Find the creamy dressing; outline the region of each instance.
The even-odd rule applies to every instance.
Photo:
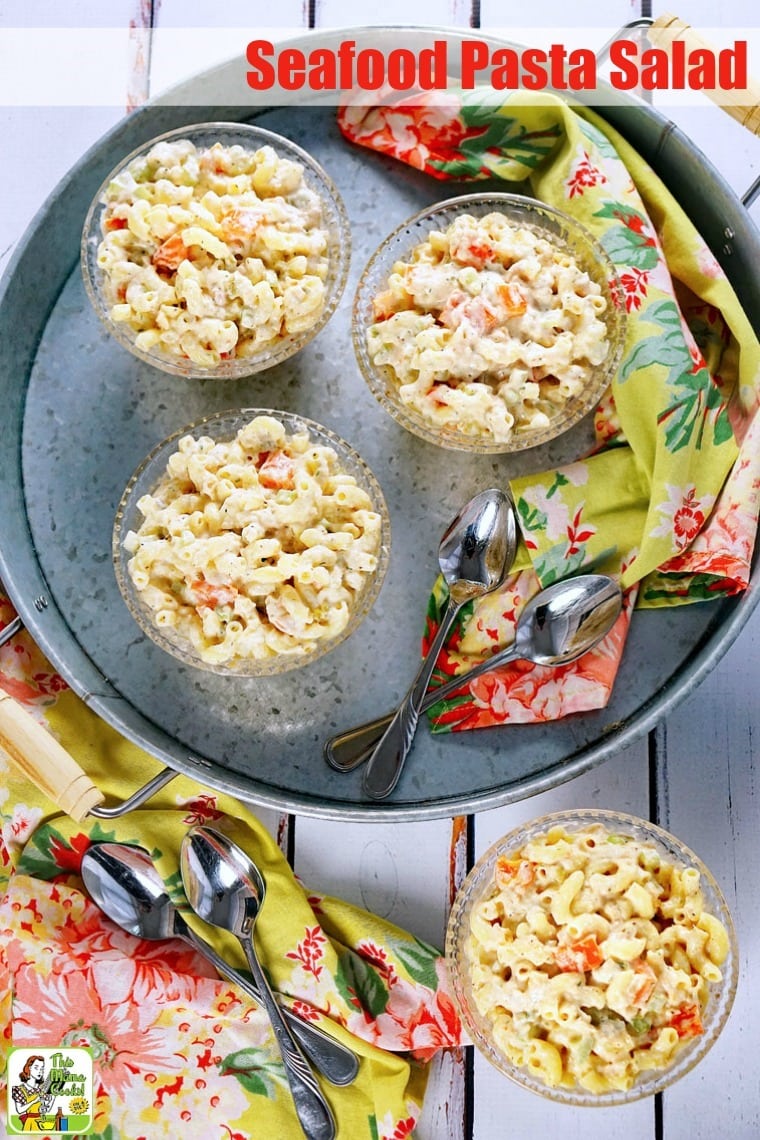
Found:
[[[487,437],[506,442],[516,433],[543,431],[561,406],[581,392],[609,350],[601,289],[565,250],[528,228],[514,225],[504,215],[495,213],[479,218],[461,214],[445,232],[434,231],[414,249],[407,261],[397,262],[386,289],[374,299],[376,321],[367,329],[368,351],[375,365],[391,369],[402,401],[432,424],[451,426],[466,435]]]

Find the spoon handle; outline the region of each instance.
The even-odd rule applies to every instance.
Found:
[[[387,729],[394,714],[390,713],[334,736],[325,743],[324,754],[327,763],[336,770],[343,772],[350,771],[359,766],[366,760]]]
[[[462,606],[450,596],[435,637],[420,665],[411,686],[370,757],[363,781],[363,791],[373,799],[382,799],[388,796],[396,786],[413,740],[426,690],[440,651]]]
[[[302,1020],[289,1007],[282,1005],[282,1013],[309,1059],[332,1084],[342,1086],[350,1084],[358,1075],[359,1061],[355,1053],[318,1027]],[[212,964],[218,972],[237,985],[258,1003],[263,1004],[259,988],[246,976],[227,963],[215,950],[183,922],[181,929],[178,925],[177,933]]]
[[[344,772],[353,770],[369,758],[375,745],[387,730],[393,718],[393,714],[386,715],[337,735],[326,742],[324,752],[327,762],[336,770]],[[420,706],[420,713],[424,713],[435,704],[461,689],[470,681],[486,672],[516,659],[520,656],[513,645],[476,665],[468,671],[455,677],[425,694]]]
[[[262,1003],[268,1015],[279,1048],[298,1117],[307,1140],[333,1140],[336,1133],[335,1122],[329,1107],[303,1054],[286,1023],[256,953],[251,937],[239,939],[243,946],[254,981],[260,993]]]

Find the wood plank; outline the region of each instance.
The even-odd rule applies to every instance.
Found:
[[[465,1080],[466,1048],[440,1051],[430,1063],[430,1072],[422,1112],[415,1131],[415,1140],[469,1140],[466,1134],[466,1085]]]
[[[361,25],[402,26],[406,25],[417,26],[431,25],[440,26],[465,26],[469,25],[471,8],[467,0],[414,0],[413,4],[405,0],[385,0],[382,5],[364,5],[359,11],[356,3],[349,0],[317,0],[315,12],[317,27],[349,27]]]
[[[252,33],[272,27],[298,29],[308,25],[308,4],[301,0],[280,0],[275,4],[253,3],[249,0],[224,0],[223,4],[210,0],[154,0],[153,26],[161,28],[234,28]]]
[[[327,821],[301,816],[295,822],[295,870],[306,886],[359,905],[442,949],[448,910],[465,872],[467,832],[465,818],[393,825]],[[419,1140],[464,1140],[465,1098],[465,1057],[463,1048],[439,1055],[432,1066],[422,1117],[415,1132]]]
[[[35,0],[31,4],[22,0],[5,0],[0,7],[0,27],[56,28],[69,27],[92,28],[127,27],[135,14],[135,7],[141,0],[111,0],[105,5],[102,0],[69,0],[64,5],[58,0]]]
[[[146,102],[150,94],[150,83],[153,9],[151,0],[134,0],[133,9],[129,19],[128,83],[127,98],[127,110],[131,111]]]
[[[662,754],[660,793],[660,823],[693,849],[709,867],[723,891],[737,927],[740,961],[740,984],[734,1009],[720,1038],[698,1066],[664,1094],[663,1118],[666,1138],[679,1136],[679,1121],[689,1120],[689,1140],[712,1140],[718,1134],[737,1140],[748,1140],[760,1135],[760,1101],[755,1065],[742,1059],[754,1058],[760,1050],[760,1022],[748,1013],[758,1005],[757,953],[760,942],[760,909],[757,904],[757,885],[760,880],[760,830],[758,826],[760,775],[757,741],[757,678],[760,667],[760,621],[756,615],[714,672],[673,715],[657,736]]]
[[[292,37],[308,26],[308,5],[301,0],[281,0],[275,5],[257,5],[255,21],[251,21],[251,0],[226,0],[224,5],[210,4],[208,0],[159,0],[153,7],[153,34],[151,50],[151,96],[161,94],[174,85],[234,58],[244,57],[247,44],[252,38],[265,38],[275,41]],[[241,90],[241,102],[246,100],[246,92]]]
[[[573,28],[615,30],[640,17],[641,11],[639,0],[585,0],[581,5],[568,5],[565,0],[543,0],[539,3],[520,5],[510,5],[507,11],[501,0],[480,0],[480,25],[482,29],[501,28],[527,29],[534,28],[551,28],[556,30],[560,43],[562,30]],[[523,42],[522,36],[516,38]],[[590,42],[587,46],[596,46]]]
[[[732,27],[739,29],[750,26],[760,26],[760,19],[757,6],[747,0],[721,0],[721,4],[716,4],[715,0],[652,0],[650,7],[653,18],[665,14],[675,14],[680,19],[690,24],[702,34],[707,28]]]
[[[339,822],[299,816],[295,825],[295,870],[306,886],[354,903],[407,930],[433,945],[442,947],[450,895],[450,881],[452,824],[450,820],[390,824],[343,821]]]
[[[416,1132],[419,1140],[465,1140],[468,1115],[466,1070],[468,1049],[462,1046],[441,1052],[434,1058],[422,1113]],[[445,904],[444,915],[447,921],[450,908],[467,872],[468,837],[471,824],[469,817],[460,816],[452,819],[449,849],[448,897]]]

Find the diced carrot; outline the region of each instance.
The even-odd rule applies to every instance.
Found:
[[[523,888],[528,886],[534,881],[536,865],[532,861],[520,859],[516,860],[510,859],[505,856],[501,856],[497,858],[494,875],[496,883],[502,886],[510,884]]]
[[[293,489],[295,481],[295,465],[294,460],[281,451],[274,451],[269,454],[259,469],[259,481],[262,486],[271,489]]]
[[[587,935],[586,937],[575,943],[559,947],[555,954],[555,963],[562,972],[583,972],[596,968],[601,965],[604,959],[600,948],[593,935]]]
[[[486,242],[473,241],[456,247],[451,252],[453,259],[462,265],[480,268],[493,257],[493,247]]]
[[[470,298],[460,292],[455,292],[449,299],[439,315],[440,322],[448,327],[455,328],[465,321],[480,334],[487,334],[504,322],[507,317],[514,314],[508,313],[502,305],[495,307],[481,296]]]
[[[189,251],[182,241],[181,236],[175,232],[162,243],[155,252],[151,260],[156,269],[171,272],[176,271],[182,261],[189,257]]]
[[[676,1029],[679,1038],[686,1038],[703,1034],[704,1030],[702,1023],[700,1009],[695,1005],[687,1005],[681,1007],[668,1021],[667,1025]]]
[[[127,219],[114,216],[107,219],[105,223],[105,229],[109,232],[127,228],[128,224]]]
[[[260,212],[249,209],[241,208],[232,210],[223,217],[220,222],[222,239],[226,242],[248,242],[264,220]]]
[[[523,315],[527,309],[527,303],[518,286],[510,281],[497,287],[500,300],[506,310],[509,317]]]
[[[237,596],[237,590],[231,585],[215,585],[203,579],[199,579],[190,584],[190,591],[198,606],[214,608],[233,604]]]

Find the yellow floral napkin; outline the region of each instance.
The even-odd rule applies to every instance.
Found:
[[[301,1135],[281,1062],[264,1013],[236,986],[221,978],[186,942],[146,942],[122,932],[86,896],[80,875],[81,859],[90,844],[104,839],[137,844],[149,850],[184,918],[232,964],[247,971],[238,940],[199,921],[186,906],[177,864],[181,837],[192,824],[205,821],[223,830],[252,856],[266,877],[267,897],[256,927],[257,945],[274,984],[293,1006],[357,1052],[362,1062],[355,1083],[339,1089],[319,1079],[338,1125],[338,1140],[403,1140],[411,1134],[420,1112],[427,1072],[424,1063],[438,1048],[461,1043],[460,1022],[447,991],[440,954],[417,938],[348,903],[306,890],[294,876],[276,843],[248,808],[229,797],[209,792],[185,777],[176,778],[142,808],[116,820],[70,821],[16,772],[0,748],[0,1075],[6,1073],[8,1046],[84,1046],[92,1051],[96,1097],[93,1134],[113,1140],[191,1135],[228,1140]],[[0,685],[55,734],[109,798],[121,800],[157,773],[157,763],[92,714],[54,671],[25,632],[0,648]],[[0,630],[12,620],[14,610],[0,590]],[[5,1088],[0,1093],[0,1120],[5,1112]]]
[[[632,606],[656,607],[706,600],[746,589],[756,532],[760,489],[760,346],[725,274],[676,200],[633,148],[594,112],[553,95],[521,93],[501,101],[493,92],[448,90],[373,108],[345,105],[338,114],[342,131],[353,142],[394,156],[439,179],[529,181],[534,196],[574,216],[600,241],[616,268],[618,304],[628,312],[626,345],[617,376],[595,412],[596,446],[592,453],[560,469],[510,480],[524,541],[516,572],[502,592],[464,611],[438,664],[437,682],[450,678],[514,639],[515,624],[526,601],[542,587],[590,567],[618,576],[627,593],[626,610],[612,634],[591,654],[559,670],[519,663],[487,675],[430,712],[433,728],[442,732],[509,722],[547,720],[606,704],[623,650]],[[425,643],[440,619],[446,591],[439,580],[431,597]]]

